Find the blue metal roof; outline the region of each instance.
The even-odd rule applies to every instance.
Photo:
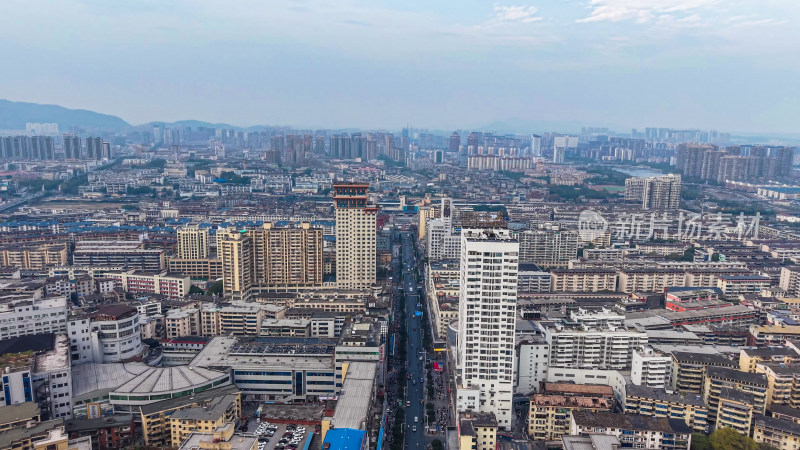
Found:
[[[332,429],[327,432],[323,444],[323,449],[325,446],[325,442],[330,444],[329,450],[361,450],[365,448],[366,432],[362,430],[358,430],[349,428],[341,428],[339,429]]]

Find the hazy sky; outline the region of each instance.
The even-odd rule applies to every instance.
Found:
[[[800,0],[547,0],[504,2],[468,0],[294,0],[149,0],[145,1],[101,0],[4,0],[0,6],[0,51],[5,65],[0,74],[0,98],[54,104],[115,114],[134,124],[155,120],[195,119],[244,125],[283,124],[302,126],[398,128],[404,125],[445,129],[477,127],[502,120],[578,121],[590,124],[623,127],[661,126],[714,128],[727,131],[799,132],[797,125],[800,91]]]

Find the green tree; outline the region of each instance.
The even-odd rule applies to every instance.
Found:
[[[232,171],[223,171],[221,174],[221,178],[225,179],[227,183],[236,184],[241,184],[245,185],[250,184],[250,177],[243,177],[239,175]]]
[[[224,281],[220,280],[214,283],[206,292],[207,295],[222,295],[223,289],[223,282]]]
[[[192,285],[190,288],[189,293],[190,295],[197,294],[201,295],[205,292],[202,289],[195,285]]]
[[[443,445],[442,441],[438,439],[434,439],[431,443],[432,450],[441,450],[443,449]]]
[[[154,159],[153,159],[147,163],[144,167],[149,168],[164,168],[166,164],[166,160],[158,158]]]
[[[723,427],[716,430],[710,437],[710,442],[714,450],[758,450],[758,445],[754,440],[747,436],[742,434],[731,428],[727,427]]]
[[[713,450],[713,448],[710,441],[709,436],[703,433],[693,433],[691,440],[691,450]]]

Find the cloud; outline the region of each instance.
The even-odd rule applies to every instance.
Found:
[[[542,17],[535,16],[538,10],[535,6],[526,6],[522,5],[518,6],[507,6],[495,4],[493,8],[495,15],[495,20],[502,22],[511,22],[530,23],[542,20]]]
[[[771,25],[775,26],[787,24],[789,20],[772,18],[760,18],[754,15],[739,15],[737,16],[733,16],[723,20],[723,23],[730,26],[739,27],[743,27],[760,26]]]
[[[692,18],[694,22],[700,17],[690,13],[699,10],[704,9],[718,2],[718,0],[590,0],[589,7],[591,11],[589,16],[575,21],[581,23],[609,21],[610,22],[633,21],[637,23],[646,23],[656,20],[663,21],[673,19],[680,19],[687,16]]]

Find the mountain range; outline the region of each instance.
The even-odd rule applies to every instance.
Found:
[[[60,130],[66,131],[73,127],[95,130],[117,130],[131,126],[127,122],[116,116],[98,113],[93,111],[77,109],[69,109],[61,106],[11,101],[0,99],[0,129],[11,130],[25,130],[27,122],[42,123],[57,123]]]
[[[261,126],[241,127],[224,123],[214,123],[196,120],[184,120],[172,122],[154,121],[134,126],[117,116],[80,109],[71,109],[56,105],[21,102],[0,99],[0,130],[25,130],[27,122],[40,123],[57,123],[61,132],[68,132],[73,126],[88,131],[103,131],[116,132],[124,129],[136,127],[151,128],[156,125],[171,127],[191,127],[230,128],[247,131],[262,131],[267,127]],[[568,121],[511,118],[473,127],[472,130],[492,131],[498,133],[540,133],[546,131],[554,131],[566,133],[576,133],[584,126],[592,126],[577,120]],[[796,145],[800,143],[800,133],[736,133],[731,140],[747,143],[763,143]],[[617,124],[607,124],[613,130],[619,132],[626,129]],[[442,133],[446,134],[451,132],[443,129]]]

